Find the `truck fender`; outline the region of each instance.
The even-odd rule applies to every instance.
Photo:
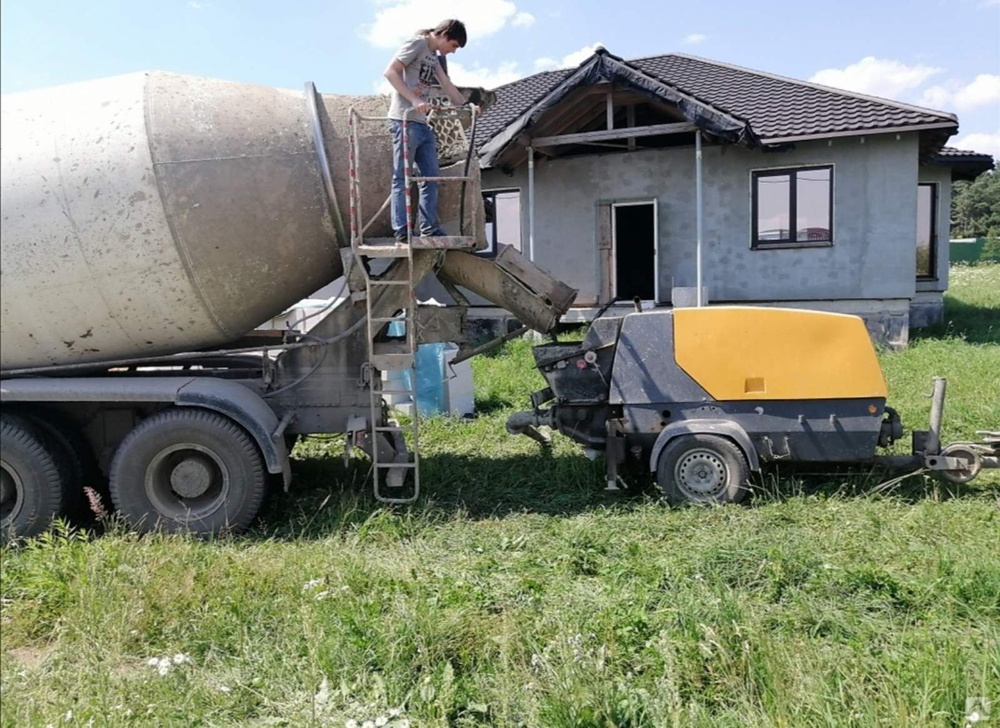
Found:
[[[760,471],[760,463],[758,454],[745,430],[738,424],[730,421],[722,420],[696,419],[684,421],[675,422],[668,425],[660,432],[651,452],[650,461],[650,472],[655,472],[657,468],[657,461],[664,447],[673,439],[680,436],[691,434],[710,434],[725,437],[735,442],[743,452],[752,471]]]
[[[278,417],[259,395],[237,382],[207,377],[138,377],[130,378],[108,377],[68,377],[64,378],[39,378],[5,379],[0,386],[0,398],[4,403],[25,402],[167,402],[182,406],[202,407],[227,416],[242,426],[254,438],[263,456],[269,473],[282,475],[285,488],[289,486],[291,478],[289,458]]]

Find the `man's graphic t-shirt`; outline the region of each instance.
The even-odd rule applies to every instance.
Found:
[[[394,57],[403,64],[403,79],[408,88],[416,95],[424,100],[428,99],[428,89],[438,83],[436,73],[438,66],[437,54],[429,49],[427,37],[417,35],[401,47]],[[413,107],[410,102],[393,89],[388,118],[402,120],[404,111]],[[426,123],[426,116],[416,111],[411,111],[407,118],[411,121]]]

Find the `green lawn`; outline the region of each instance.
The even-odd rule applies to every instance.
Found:
[[[272,498],[253,533],[208,544],[183,537],[137,537],[113,528],[103,535],[63,531],[3,554],[0,587],[0,721],[4,726],[45,725],[346,725],[385,718],[389,725],[661,726],[962,725],[967,697],[991,697],[995,721],[1000,720],[1000,483],[995,473],[961,489],[919,475],[891,487],[877,487],[892,475],[878,470],[831,473],[769,471],[746,506],[668,509],[651,491],[634,495],[604,493],[600,468],[563,437],[550,452],[504,432],[504,420],[542,381],[531,365],[529,344],[517,342],[474,362],[480,417],[473,421],[433,420],[423,426],[424,496],[413,508],[381,509],[365,490],[366,464],[358,458],[344,468],[339,438],[310,438],[295,450],[296,490]],[[1000,429],[1000,266],[953,269],[946,326],[915,336],[906,353],[881,353],[893,403],[908,427],[926,427],[931,375],[949,376],[945,440],[972,436],[977,428]],[[178,655],[168,666],[148,661]]]

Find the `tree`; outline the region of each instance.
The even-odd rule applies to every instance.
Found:
[[[953,185],[952,196],[952,237],[986,237],[991,230],[1000,230],[1000,173],[991,171],[982,174],[972,182],[959,181]]]

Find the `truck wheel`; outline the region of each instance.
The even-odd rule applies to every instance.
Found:
[[[91,450],[76,424],[61,414],[49,411],[27,410],[15,410],[15,416],[20,419],[28,420],[35,429],[45,438],[52,451],[57,454],[57,461],[65,470],[63,485],[63,501],[66,514],[75,520],[92,521],[95,516],[83,491],[84,486],[90,486],[106,499],[107,493],[100,493],[104,489],[98,474],[98,469]]]
[[[58,461],[58,455],[40,432],[24,419],[4,415],[0,421],[0,519],[0,540],[5,543],[9,540],[37,535],[45,531],[61,513],[63,502],[63,472]]]
[[[687,501],[706,504],[715,503],[738,503],[746,497],[748,490],[749,469],[744,455],[738,446],[726,438],[704,434],[683,435],[670,441],[660,454],[657,465],[657,481],[671,505]]]
[[[156,414],[143,421],[126,436],[115,453],[110,470],[110,489],[113,502],[128,524],[143,533],[159,528],[171,532],[186,531],[205,536],[241,531],[249,525],[257,513],[266,492],[266,478],[261,456],[254,441],[242,428],[227,418],[212,412],[194,409],[171,409]]]

